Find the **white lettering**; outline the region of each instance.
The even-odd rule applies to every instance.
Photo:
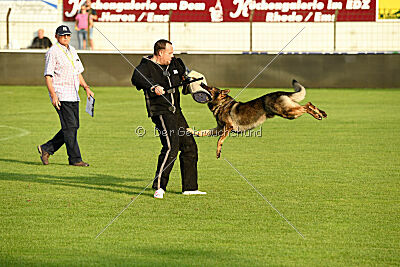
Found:
[[[362,0],[364,1],[358,0],[347,0],[346,7],[346,9],[370,9],[370,0]]]
[[[147,22],[167,22],[169,21],[169,17],[168,13],[167,15],[157,15],[153,12],[149,12],[147,15]]]
[[[313,12],[309,12],[304,20],[304,22],[308,22],[311,18],[313,16]]]
[[[266,17],[266,22],[300,22],[303,20],[303,16],[301,15],[297,15],[296,12],[292,12],[292,14],[288,15],[280,15],[279,12],[267,12]]]
[[[352,5],[353,1],[351,0],[347,0],[346,5],[346,9],[352,9]]]
[[[342,0],[246,0],[232,0],[233,5],[237,8],[229,12],[229,16],[233,19],[240,17],[248,18],[250,15],[250,11],[271,11],[266,13],[266,21],[279,22],[294,22],[303,21],[307,14],[301,15],[297,14],[296,11],[309,14],[308,19],[313,20],[311,16],[314,16],[314,21],[333,21],[335,15],[322,13],[325,8],[329,10],[340,10],[344,8],[356,10],[367,9],[371,9],[371,0],[346,0],[346,3]],[[205,11],[207,1],[197,2],[201,0],[191,0],[169,1],[158,0],[158,2],[151,2],[157,0],[131,0],[106,2],[107,0],[94,0],[92,8],[103,11],[99,21],[139,21],[138,17],[142,17],[142,21],[157,22],[168,22],[170,15],[165,15],[157,14],[156,10],[163,11],[169,10],[192,11]],[[79,11],[80,7],[86,0],[69,0],[67,1],[74,6],[70,13],[65,12],[65,16],[73,16]],[[126,10],[143,11],[141,16],[138,15],[124,14]],[[210,14],[215,10],[210,8]]]
[[[287,2],[283,2],[282,8],[282,12],[286,12],[285,13],[289,11],[290,9],[289,10],[290,5],[291,4]]]
[[[335,18],[335,14],[324,14],[320,12],[316,12],[314,17],[314,21],[317,22],[333,22]]]
[[[333,2],[333,0],[328,0],[327,9],[330,10],[334,10],[338,9],[341,10],[342,8],[342,3],[340,2]]]
[[[124,11],[125,10],[156,10],[158,6],[156,2],[151,2],[151,0],[147,0],[144,2],[136,2],[135,0],[131,0],[131,2],[101,2],[101,0],[97,0],[97,1],[93,3],[93,8],[97,10],[115,10],[119,13]],[[84,2],[86,0],[80,0],[82,1]],[[79,0],[75,0],[75,1],[79,1]]]
[[[234,0],[233,3],[233,5],[237,5],[237,8],[235,12],[230,12],[229,14],[231,18],[236,18],[240,16],[241,15],[244,17],[248,17],[249,15],[248,10],[248,6],[251,0]]]
[[[165,3],[163,2],[159,4],[159,9],[162,10],[177,10],[178,6],[177,3]]]
[[[81,7],[85,2],[87,0],[69,0],[68,2],[69,4],[73,4],[72,10],[70,12],[66,11],[65,14],[66,17],[73,17],[79,12]]]
[[[353,3],[353,9],[361,9],[362,6],[362,2],[359,0],[355,0]]]
[[[190,3],[186,1],[180,1],[179,8],[179,10],[205,10],[205,3]]]
[[[116,3],[116,12],[120,13],[121,12],[124,10],[124,3],[120,2]]]
[[[126,22],[134,22],[136,18],[137,17],[133,14],[112,14],[109,12],[102,12],[102,16],[98,19],[98,21],[105,22],[121,22],[119,21]]]
[[[370,9],[370,5],[368,4],[370,4],[370,0],[363,0],[363,4],[362,9]]]
[[[280,11],[284,13],[297,10],[303,10],[307,11],[314,10],[322,10],[325,8],[325,4],[323,1],[315,0],[303,2],[302,0],[298,0],[295,2],[284,1],[280,2],[265,2],[268,0],[261,0],[259,3],[254,0],[233,0],[233,4],[236,8],[235,12],[229,12],[229,16],[232,18],[237,18],[240,16],[249,17],[249,10],[263,10]],[[340,2],[336,2],[334,6],[336,8],[341,9],[342,7]],[[275,13],[271,13],[268,17],[275,17]],[[369,1],[371,0],[364,0]],[[328,1],[334,1],[330,0]],[[350,0],[348,1],[354,1]]]
[[[308,5],[306,2],[302,2],[300,6],[300,9],[303,10],[309,10]]]

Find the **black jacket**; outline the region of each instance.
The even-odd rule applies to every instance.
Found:
[[[135,69],[131,79],[133,85],[136,86],[137,90],[143,90],[145,96],[147,112],[149,117],[159,115],[181,112],[180,101],[180,95],[179,88],[176,88],[167,92],[163,95],[158,96],[156,93],[150,91],[150,88],[156,85],[159,85],[165,88],[179,84],[183,81],[183,77],[185,73],[185,66],[173,57],[169,65],[160,65],[152,61],[150,55],[142,59],[139,65]]]
[[[51,47],[52,45],[52,43],[48,37],[43,37],[41,40],[39,37],[35,37],[32,42],[31,46],[28,48],[42,48],[42,49]]]

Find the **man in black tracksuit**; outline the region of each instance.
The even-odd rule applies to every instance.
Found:
[[[157,130],[158,130],[162,146],[158,161],[156,176],[153,183],[153,187],[156,191],[154,195],[155,198],[163,198],[168,182],[170,173],[180,150],[181,152],[179,156],[182,180],[182,191],[184,195],[207,194],[204,192],[199,191],[197,182],[198,176],[197,170],[198,152],[196,143],[192,135],[186,132],[188,125],[182,113],[180,105],[180,93],[178,87],[171,89],[166,89],[179,84],[183,81],[186,70],[183,62],[173,57],[173,50],[172,43],[166,40],[158,40],[154,46],[154,54],[143,58],[133,73],[131,81],[134,86],[139,90],[143,90],[145,98],[148,115],[155,124]]]

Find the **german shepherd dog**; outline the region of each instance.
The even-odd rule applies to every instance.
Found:
[[[294,79],[292,84],[296,92],[287,92],[279,91],[270,93],[245,103],[235,101],[229,94],[230,90],[222,90],[215,87],[210,87],[202,83],[201,86],[211,94],[211,101],[207,104],[216,119],[217,123],[217,127],[212,129],[196,131],[190,128],[186,130],[196,136],[220,136],[218,140],[216,156],[220,158],[223,141],[227,138],[231,131],[236,132],[243,132],[254,128],[260,125],[267,119],[278,116],[288,119],[296,119],[305,113],[309,114],[319,121],[328,116],[325,112],[317,108],[309,102],[303,106],[297,103],[304,99],[306,94],[305,88]]]

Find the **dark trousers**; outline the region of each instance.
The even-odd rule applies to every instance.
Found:
[[[167,114],[152,117],[152,121],[155,123],[162,144],[162,148],[158,160],[156,175],[153,184],[153,188],[156,189],[162,188],[166,190],[172,168],[180,150],[179,158],[180,162],[182,184],[182,191],[190,191],[198,189],[197,181],[198,177],[197,170],[198,152],[196,143],[192,135],[186,132],[188,125],[182,113],[175,114]]]
[[[46,143],[42,145],[42,149],[52,155],[65,143],[70,164],[73,164],[82,161],[81,155],[77,139],[77,131],[79,127],[79,102],[68,102],[62,101],[61,104],[60,110],[56,109],[61,123],[61,130],[50,140]]]

